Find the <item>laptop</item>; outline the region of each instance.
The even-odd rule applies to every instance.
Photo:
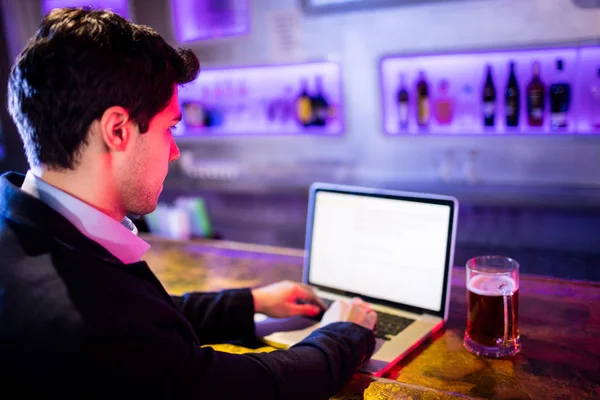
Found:
[[[309,197],[303,282],[311,286],[323,301],[329,304],[337,299],[348,300],[357,296],[368,302],[379,315],[375,330],[376,348],[371,360],[363,366],[362,371],[381,376],[413,349],[444,325],[448,317],[458,204],[454,197],[376,189],[321,183],[315,183],[310,187]],[[278,347],[293,346],[321,326],[313,318],[295,317],[279,320],[263,321],[262,329],[265,342]],[[257,335],[261,329],[257,323]]]

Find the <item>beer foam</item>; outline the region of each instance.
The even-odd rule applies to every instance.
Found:
[[[473,278],[470,281],[467,285],[468,290],[474,293],[484,296],[498,296],[502,295],[502,291],[499,287],[505,283],[507,289],[513,292],[517,290],[518,287],[514,279],[508,276],[498,276],[478,275]]]

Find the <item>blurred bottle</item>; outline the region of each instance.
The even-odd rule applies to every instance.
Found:
[[[268,101],[267,110],[267,119],[269,123],[273,123],[277,120],[280,107],[280,101],[279,97],[274,99],[270,99],[266,101]]]
[[[223,92],[223,96],[221,109],[225,120],[230,121],[238,117],[237,110],[235,104],[235,93],[232,79],[227,79],[224,83]]]
[[[439,95],[436,100],[436,117],[439,124],[443,125],[447,125],[451,123],[453,118],[453,101],[450,96],[449,91],[450,84],[448,80],[441,80],[439,86]]]
[[[496,92],[493,80],[492,73],[492,69],[491,65],[487,65],[487,69],[486,78],[483,91],[483,108],[484,126],[491,127],[495,126],[496,106]]]
[[[550,86],[550,99],[551,125],[552,129],[557,129],[566,128],[568,125],[568,115],[570,104],[570,84],[565,82],[558,82]],[[563,79],[564,63],[562,59],[558,59],[556,63],[557,70],[559,75],[559,79]]]
[[[298,123],[306,127],[310,126],[312,123],[313,115],[311,98],[308,93],[308,84],[306,79],[301,80],[301,89],[299,94],[296,99],[296,118]]]
[[[294,119],[294,105],[293,94],[294,88],[290,85],[286,85],[284,89],[284,94],[282,100],[282,110],[281,119],[284,124]]]
[[[545,87],[540,77],[540,62],[534,61],[532,69],[533,77],[527,88],[527,102],[528,122],[529,126],[538,127],[543,126],[544,119],[545,97]]]
[[[405,78],[404,74],[400,74],[400,85],[398,89],[396,97],[397,107],[399,126],[401,130],[405,130],[408,126],[409,116],[409,98],[408,93],[406,89],[405,82]]]
[[[172,207],[168,212],[167,217],[168,231],[168,235],[171,239],[182,240],[189,240],[191,237],[191,223],[187,210],[176,207]]]
[[[591,107],[589,111],[590,123],[591,127],[597,132],[595,133],[600,133],[600,66],[596,72],[596,78],[593,82],[590,88],[591,98]]]
[[[317,126],[324,126],[327,124],[327,120],[329,112],[329,105],[327,100],[323,92],[323,81],[321,76],[316,76],[316,91],[315,95],[311,98],[311,107],[313,118],[312,125]]]
[[[222,107],[223,107],[223,87],[222,83],[218,82],[215,85],[213,92],[213,102],[210,113],[211,121],[210,126],[214,127],[218,127],[224,125],[224,115]]]
[[[428,85],[426,80],[424,71],[419,71],[419,79],[417,83],[417,124],[421,127],[425,127],[429,124],[430,114],[430,101]]]
[[[205,86],[201,90],[201,101],[204,106],[204,126],[209,127],[213,127],[213,113],[214,103],[211,96],[211,91],[209,87]]]
[[[237,105],[237,110],[236,112],[238,115],[241,123],[247,122],[250,118],[249,108],[248,101],[248,91],[246,82],[242,79],[238,84],[238,88],[236,97]]]
[[[182,112],[184,125],[188,128],[200,128],[206,125],[207,116],[204,107],[202,103],[194,101],[185,101],[182,105]]]
[[[478,102],[475,96],[473,87],[469,84],[465,84],[462,89],[460,96],[458,105],[456,106],[456,110],[457,117],[460,116],[461,124],[457,127],[464,130],[462,133],[474,132],[478,119],[478,108],[477,106]]]
[[[284,87],[284,91],[282,95],[271,100],[268,105],[267,114],[268,120],[271,122],[279,122],[284,124],[288,122],[289,120],[294,118],[293,89],[291,85],[287,85]]]
[[[184,211],[188,216],[190,232],[192,237],[201,237],[208,238],[212,237],[214,233],[211,222],[204,199],[201,197],[178,197],[174,203],[175,208]]]
[[[515,68],[515,63],[510,61],[510,73],[505,96],[506,118],[506,125],[509,127],[516,127],[519,125],[520,107],[520,96],[519,89],[516,77]]]

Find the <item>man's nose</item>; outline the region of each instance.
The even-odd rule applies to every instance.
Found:
[[[173,161],[177,160],[180,156],[180,151],[174,139],[171,139],[170,151],[169,160],[170,162]]]

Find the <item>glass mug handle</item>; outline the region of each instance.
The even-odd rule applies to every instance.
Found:
[[[497,344],[505,347],[509,347],[514,340],[513,333],[514,316],[513,299],[514,292],[508,289],[506,283],[502,283],[498,288],[501,290],[503,297],[504,313],[503,311],[504,321],[504,329],[503,338],[497,339]]]

